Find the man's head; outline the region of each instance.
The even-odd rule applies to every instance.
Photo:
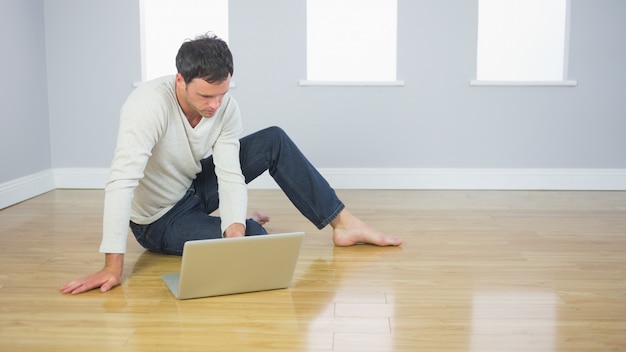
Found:
[[[209,83],[221,83],[233,75],[233,60],[232,55],[226,43],[215,35],[207,34],[195,38],[182,44],[176,57],[176,65],[178,72],[187,84],[197,77]]]

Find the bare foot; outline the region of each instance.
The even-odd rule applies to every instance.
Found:
[[[360,243],[365,243],[380,246],[400,246],[403,242],[401,239],[396,237],[387,235],[375,229],[350,213],[344,208],[339,214],[331,223],[333,230],[333,241],[336,246],[351,246]]]
[[[253,211],[248,217],[254,220],[261,225],[263,225],[270,221],[270,217],[267,214],[256,211]]]

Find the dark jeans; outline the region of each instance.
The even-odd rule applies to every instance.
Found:
[[[325,227],[337,216],[344,206],[328,183],[311,164],[282,129],[274,126],[241,138],[240,143],[240,165],[247,184],[267,170],[297,209],[319,229]],[[159,253],[181,255],[184,243],[189,240],[222,238],[221,218],[208,215],[219,208],[218,186],[214,168],[213,157],[202,160],[202,169],[182,199],[168,212],[158,220],[148,225],[141,225],[131,222],[130,227],[138,242],[147,250]],[[266,230],[254,220],[247,219],[246,224],[246,236],[267,234]]]

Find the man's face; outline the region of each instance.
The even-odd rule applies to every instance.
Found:
[[[184,96],[185,103],[193,110],[204,117],[212,117],[214,115],[221,105],[225,95],[229,90],[231,77],[230,76],[222,82],[218,83],[209,83],[199,78],[193,79],[190,83],[186,84],[180,75],[177,75],[177,84],[182,84],[185,93]]]

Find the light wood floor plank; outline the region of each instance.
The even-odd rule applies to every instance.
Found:
[[[250,190],[250,210],[263,210],[273,217],[267,227],[271,233],[302,230],[307,233],[291,288],[282,290],[182,301],[175,300],[160,278],[163,273],[178,271],[180,257],[158,255],[146,252],[129,236],[123,284],[105,295],[96,290],[77,296],[62,295],[57,288],[64,282],[102,268],[103,256],[97,252],[100,240],[103,199],[103,190],[56,190],[0,211],[0,351],[383,351],[626,351],[626,192],[338,190],[350,210],[374,226],[406,239],[399,249],[364,246],[337,248],[332,245],[330,229],[318,230],[304,219],[279,190]]]

